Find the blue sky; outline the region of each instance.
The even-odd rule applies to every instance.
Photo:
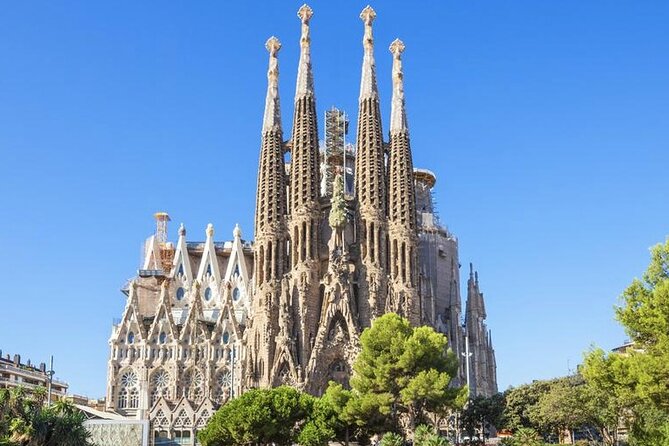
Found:
[[[375,40],[378,77],[386,132],[390,107],[391,57],[387,47],[396,36],[404,40],[405,89],[415,166],[432,169],[438,176],[436,192],[441,219],[459,238],[462,265],[473,261],[479,271],[497,355],[500,388],[568,373],[592,342],[609,349],[626,339],[613,317],[613,307],[622,290],[648,264],[648,248],[669,235],[669,81],[669,2],[579,1],[542,2],[510,1],[376,2]],[[272,34],[282,39],[280,87],[285,134],[290,135],[299,35],[298,2],[39,2],[4,3],[0,26],[0,269],[4,273],[0,312],[0,349],[40,362],[55,354],[57,375],[70,383],[72,392],[96,397],[104,395],[111,320],[120,316],[125,303],[119,288],[137,270],[141,243],[153,230],[152,212],[163,210],[172,214],[171,239],[175,239],[178,222],[185,222],[191,240],[203,239],[207,222],[215,224],[218,240],[230,238],[235,222],[251,237],[267,58],[263,43]],[[318,108],[322,112],[334,104],[356,118],[363,28],[358,16],[365,2],[313,1],[312,52]]]

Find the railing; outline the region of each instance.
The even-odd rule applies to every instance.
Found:
[[[5,383],[10,384],[16,387],[23,387],[27,389],[33,390],[41,387],[46,389],[47,384],[46,382],[38,384],[33,384],[25,382],[14,380],[4,377],[0,377],[0,383]],[[59,395],[65,395],[68,390],[61,391],[57,388],[52,387],[52,392]],[[60,381],[55,380],[52,382],[62,384],[65,388],[66,384]]]
[[[163,277],[165,276],[165,272],[161,269],[155,269],[151,270],[145,269],[140,269],[137,274],[141,277]]]

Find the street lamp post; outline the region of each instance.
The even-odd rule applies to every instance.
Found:
[[[47,384],[48,382],[47,395],[47,405],[49,406],[51,405],[52,395],[52,384],[53,376],[55,373],[53,369],[53,355],[51,355],[50,359],[50,363],[49,370],[45,373],[47,373],[48,379]]]

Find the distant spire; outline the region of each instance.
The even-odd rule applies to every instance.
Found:
[[[281,47],[281,43],[276,37],[272,36],[267,41],[265,46],[269,53],[269,64],[267,76],[268,78],[268,85],[262,131],[263,133],[274,130],[281,130],[281,125],[280,106],[278,86],[278,81],[279,71],[277,54]]]
[[[472,264],[471,261],[469,265],[470,267],[470,280],[473,280],[474,278],[473,262]]]
[[[184,237],[186,234],[186,229],[184,224],[182,223],[181,222],[178,233],[180,237]]]
[[[395,39],[391,44],[389,49],[393,56],[392,74],[393,84],[393,88],[391,114],[390,133],[394,133],[408,130],[405,107],[401,53],[406,49],[404,44],[400,39]]]
[[[299,9],[297,14],[302,23],[300,46],[301,47],[296,87],[295,99],[314,94],[314,88],[313,75],[311,66],[310,49],[310,32],[309,23],[310,19],[313,15],[313,10],[305,4]]]
[[[376,16],[375,10],[368,5],[361,12],[360,17],[363,21],[364,25],[364,30],[363,45],[364,51],[360,93],[360,99],[369,98],[378,98],[378,92],[376,79],[375,64],[373,50],[374,48],[372,30],[372,23]]]

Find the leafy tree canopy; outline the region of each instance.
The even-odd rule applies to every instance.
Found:
[[[595,419],[607,444],[614,444],[616,440],[614,435],[617,422],[624,421],[630,428],[630,445],[669,445],[669,356],[669,239],[663,244],[659,244],[651,248],[651,261],[641,279],[635,279],[621,296],[622,305],[616,308],[616,317],[623,325],[632,342],[626,351],[607,354],[600,349],[594,349],[586,354],[583,371],[586,381],[589,401],[597,405],[591,408],[596,415]]]
[[[454,353],[448,350],[446,337],[429,327],[412,327],[407,320],[393,313],[388,313],[376,319],[371,328],[366,329],[361,336],[361,350],[354,365],[354,374],[351,381],[353,392],[346,411],[354,419],[369,425],[376,425],[378,429],[388,428],[397,431],[399,414],[408,414],[414,422],[425,420],[427,412],[442,412],[455,405],[456,401],[467,390],[450,387],[451,378],[457,373],[458,363]]]
[[[222,406],[212,417],[206,427],[197,436],[203,446],[214,446],[257,444],[269,444],[273,442],[279,445],[288,445],[294,443],[297,439],[298,433],[308,414],[312,412],[315,400],[310,396],[288,386],[283,386],[271,389],[254,389],[246,392]]]
[[[22,386],[10,389],[0,389],[0,445],[13,446],[89,446],[89,434],[83,426],[84,416],[69,403],[60,401],[49,407],[45,406],[46,394],[46,389],[38,388],[29,394]]]

